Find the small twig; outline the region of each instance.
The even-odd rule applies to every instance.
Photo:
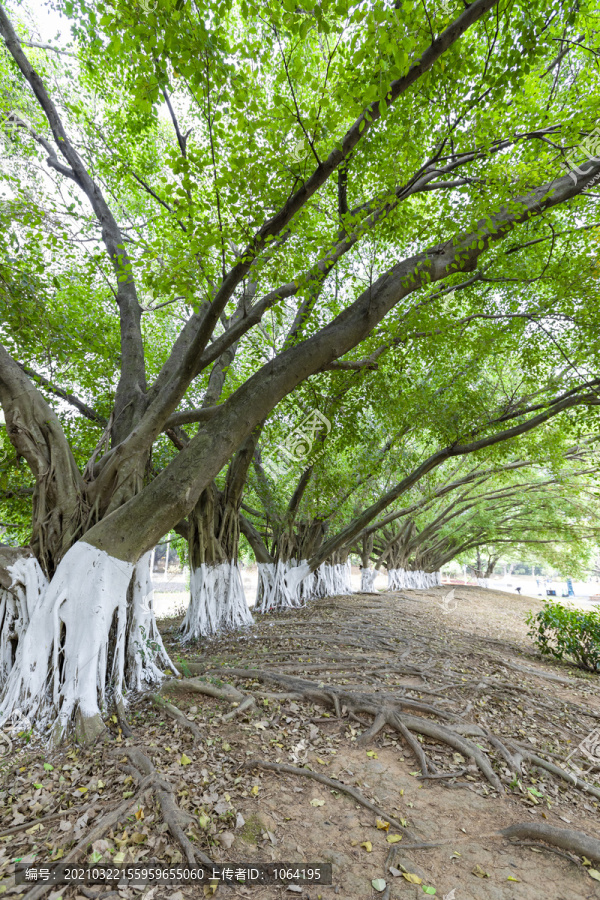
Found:
[[[417,780],[433,780],[450,779],[455,777],[459,777],[465,775],[467,771],[464,767],[455,772],[444,773],[430,774],[424,774],[417,776]]]
[[[4,831],[0,832],[0,838],[11,835],[35,826],[35,825],[49,821],[56,818],[63,817],[69,814],[70,810],[63,810],[54,812],[32,821],[25,822],[19,825],[14,826]]]

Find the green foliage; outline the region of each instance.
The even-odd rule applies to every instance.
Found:
[[[575,660],[580,667],[590,672],[600,672],[600,606],[592,611],[585,612],[547,601],[542,610],[535,614],[530,611],[526,620],[530,627],[529,634],[538,646],[542,654],[551,655],[558,659],[568,656]]]

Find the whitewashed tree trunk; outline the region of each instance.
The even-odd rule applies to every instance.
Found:
[[[374,593],[374,586],[377,575],[379,574],[377,570],[373,568],[361,568],[361,586],[360,591],[363,593]]]
[[[475,580],[477,581],[477,585],[483,588],[488,589],[489,589],[490,585],[490,580],[486,578],[479,578],[479,577]]]
[[[9,589],[0,588],[0,687],[3,685],[13,665],[18,644],[28,625],[33,612],[48,584],[47,580],[37,560],[32,556],[17,559],[8,569],[11,579],[11,585]]]
[[[390,569],[388,572],[388,590],[425,590],[435,586],[441,584],[441,572],[428,573],[421,570]]]
[[[348,559],[345,564],[336,564],[332,565],[324,563],[319,566],[315,573],[315,582],[312,593],[312,599],[320,599],[325,597],[348,594],[352,594],[351,571],[351,564]]]
[[[109,700],[122,707],[127,692],[158,681],[162,676],[157,663],[167,664],[175,672],[156,629],[149,587],[148,555],[136,566],[113,557],[80,540],[65,554],[49,584],[44,584],[38,573],[31,574],[28,601],[29,622],[20,637],[14,662],[0,699],[0,724],[13,718],[17,711],[35,722],[37,731],[51,728],[52,741],[59,742],[73,724],[80,740],[91,740],[104,730],[103,717]],[[33,577],[37,577],[37,599],[35,593]],[[146,636],[143,640],[140,625]],[[128,596],[134,601],[128,605]]]
[[[184,642],[194,639],[213,636],[222,631],[235,629],[253,624],[253,619],[247,603],[240,571],[237,561],[232,560],[216,564],[203,564],[190,572],[190,603],[181,630]]]
[[[127,651],[124,676],[120,680],[126,684],[128,690],[135,691],[160,682],[164,677],[162,667],[169,667],[175,674],[177,671],[165,649],[157,626],[153,608],[154,596],[151,565],[153,553],[148,551],[136,564],[132,580],[132,602],[129,609],[127,635]]]
[[[256,610],[263,613],[270,610],[290,608],[299,608],[305,604],[313,589],[315,579],[309,568],[308,563],[304,560],[298,563],[293,559],[289,561],[280,560],[276,563],[258,563],[258,588]]]
[[[80,540],[63,557],[50,584],[42,591],[32,612],[29,624],[19,642],[15,661],[7,680],[0,703],[0,723],[9,718],[19,709],[41,728],[52,726],[52,738],[58,742],[73,721],[80,739],[92,739],[103,730],[102,713],[110,688],[120,697],[124,687],[125,652],[127,616],[127,594],[134,568],[132,564],[114,558]],[[109,669],[109,638],[112,662]]]
[[[406,586],[405,581],[405,569],[392,569],[388,569],[388,590],[395,591],[403,590]]]

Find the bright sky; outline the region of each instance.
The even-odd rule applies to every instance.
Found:
[[[40,42],[51,44],[58,47],[63,47],[70,41],[71,35],[68,20],[62,16],[47,3],[42,0],[28,0],[28,2],[19,8],[18,13],[19,17],[26,18],[37,32]]]

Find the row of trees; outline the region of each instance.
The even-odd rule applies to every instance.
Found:
[[[121,0],[89,5],[70,0],[59,6],[73,30],[70,46],[43,43],[28,21],[0,6],[0,111],[4,142],[0,242],[0,400],[5,416],[2,516],[11,535],[30,550],[3,551],[1,628],[5,678],[0,708],[5,718],[19,708],[61,738],[73,723],[84,738],[100,732],[104,704],[159,676],[164,651],[153,661],[138,649],[140,630],[158,640],[145,596],[150,548],[173,529],[188,540],[193,585],[186,637],[249,622],[236,563],[241,534],[261,566],[260,608],[299,604],[310,594],[339,589],[349,551],[361,552],[367,588],[371,565],[428,573],[477,542],[582,541],[595,535],[594,438],[600,376],[594,184],[600,165],[589,142],[597,119],[597,74],[589,44],[596,25],[587,5],[478,0],[454,14],[419,3],[324,1],[309,12],[291,3],[160,0],[151,13]],[[302,433],[311,449],[304,458],[297,448]],[[305,464],[282,466],[292,453]]]

